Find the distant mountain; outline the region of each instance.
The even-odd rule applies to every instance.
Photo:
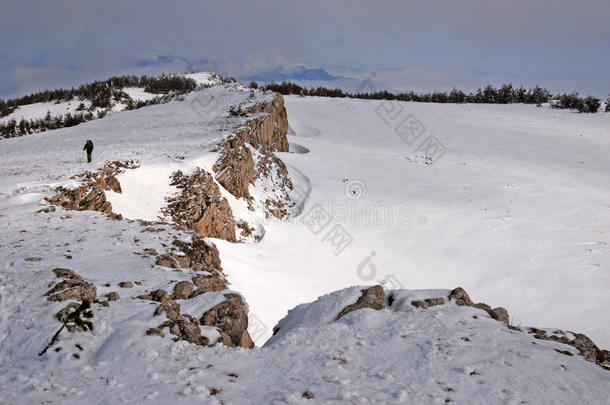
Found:
[[[307,68],[303,66],[293,69],[286,69],[280,66],[276,69],[252,75],[246,76],[239,78],[242,80],[262,82],[280,82],[286,80],[301,81],[305,80],[310,81],[332,81],[343,78],[340,76],[335,76],[330,74],[325,70],[321,68]]]

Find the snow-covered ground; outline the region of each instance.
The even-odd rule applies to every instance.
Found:
[[[35,213],[57,185],[76,185],[70,176],[115,160],[140,160],[141,167],[118,176],[124,193],[107,195],[115,209],[129,219],[154,219],[164,198],[173,192],[167,175],[175,170],[210,169],[217,156],[209,147],[238,124],[241,118],[227,117],[227,106],[266,100],[271,96],[233,85],[218,85],[187,95],[184,100],[115,114],[74,127],[0,141],[0,265],[0,403],[79,403],[92,400],[97,403],[300,403],[305,390],[314,394],[313,403],[444,403],[448,398],[457,403],[603,403],[610,388],[610,374],[594,364],[553,350],[575,351],[566,345],[533,339],[531,335],[508,329],[479,310],[449,304],[420,311],[407,300],[447,295],[447,290],[413,291],[417,289],[464,287],[474,300],[508,308],[514,325],[546,326],[586,333],[604,349],[610,345],[605,309],[608,305],[610,198],[607,176],[610,168],[610,114],[584,115],[531,106],[450,105],[407,103],[391,105],[373,101],[286,97],[292,152],[278,154],[287,164],[298,194],[307,199],[301,215],[288,221],[273,220],[247,210],[243,201],[229,200],[236,215],[247,215],[266,229],[260,243],[233,244],[215,239],[231,289],[244,294],[250,311],[250,333],[260,347],[289,309],[334,290],[342,290],[292,312],[282,324],[302,326],[284,329],[263,347],[250,350],[219,346],[208,348],[143,334],[144,329],[158,325],[149,302],[131,299],[147,290],[166,288],[193,275],[156,266],[153,258],[140,254],[145,247],[163,251],[172,238],[187,239],[188,235],[165,226],[150,233],[148,226],[132,221],[111,221],[96,212]],[[60,325],[52,316],[62,307],[43,298],[56,266],[72,269],[98,287],[98,296],[117,290],[121,299],[95,311],[93,333],[62,333],[60,341],[44,356],[37,355]],[[357,299],[361,289],[349,286],[381,283],[404,298],[387,310],[359,310],[333,322],[340,310]],[[448,149],[434,164],[416,149],[432,134]],[[408,125],[418,120],[426,128],[419,138],[405,129],[401,134],[412,146],[395,133],[396,124],[408,116]],[[95,142],[94,165],[87,165],[82,147],[87,138]],[[129,290],[116,287],[120,281],[141,282]]]
[[[21,106],[7,116],[0,118],[0,124],[5,124],[9,121],[14,119],[18,122],[22,119],[28,120],[44,118],[48,111],[53,116],[80,113],[77,110],[81,102],[84,104],[86,109],[91,106],[91,102],[87,100],[81,101],[77,99],[73,99],[70,101],[66,101],[57,103],[53,102],[35,103]]]
[[[151,93],[145,92],[144,88],[136,87],[125,87],[121,90],[124,92],[133,100],[135,101],[140,100],[144,101],[152,99],[158,96],[158,94]]]
[[[312,191],[303,211],[313,214],[321,202],[332,221],[316,235],[306,224],[307,215],[288,223],[266,224],[266,236],[260,244],[232,246],[220,241],[223,262],[231,269],[235,288],[247,296],[251,310],[267,327],[267,334],[287,309],[344,286],[386,280],[390,285],[419,288],[463,286],[477,300],[509,309],[513,323],[564,328],[585,333],[602,346],[610,347],[610,330],[606,310],[610,305],[610,201],[610,114],[584,114],[525,105],[470,105],[397,103],[400,113],[392,120],[377,111],[390,111],[390,105],[369,101],[290,96],[285,98],[292,134],[289,138],[296,152],[306,150],[310,153],[280,154],[284,161],[309,177]],[[408,145],[394,131],[397,125],[411,114],[427,129],[413,145]],[[431,134],[447,148],[446,154],[429,166],[415,149]],[[329,236],[334,224],[341,225],[353,240],[338,256]],[[345,193],[363,188],[362,195]]]

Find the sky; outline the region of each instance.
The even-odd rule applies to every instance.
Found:
[[[472,90],[489,83],[495,85],[507,82],[528,87],[538,84],[556,92],[576,91],[605,98],[610,92],[610,0],[532,0],[374,1],[356,0],[294,1],[290,0],[224,1],[143,1],[1,0],[0,31],[0,98],[16,97],[47,88],[68,87],[114,75],[212,70],[227,76],[267,80],[288,78],[333,87],[355,88],[367,78],[377,89],[429,91],[457,88]]]

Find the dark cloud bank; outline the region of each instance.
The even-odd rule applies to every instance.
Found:
[[[543,85],[554,91],[579,91],[605,97],[610,91],[610,1],[425,1],[231,1],[108,1],[86,2],[61,0],[50,2],[28,0],[3,4],[0,19],[0,75],[0,97],[10,97],[45,88],[72,86],[88,80],[105,78],[115,74],[197,70],[211,70],[241,78],[266,81],[288,79],[351,86],[374,71],[378,86],[394,90],[443,90],[455,86],[470,89],[489,83],[496,84],[511,81],[516,85]]]

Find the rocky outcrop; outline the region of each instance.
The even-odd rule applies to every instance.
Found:
[[[79,276],[71,279],[65,279],[55,285],[48,291],[44,294],[47,298],[47,300],[54,302],[59,302],[69,300],[85,301],[92,302],[96,300],[97,296],[97,289],[94,285],[85,281]]]
[[[260,145],[273,151],[284,152],[288,152],[289,146],[286,136],[288,129],[288,120],[283,98],[282,94],[276,93],[272,100],[259,103],[247,109],[246,112],[252,114],[259,114],[261,115],[248,121],[246,129],[238,132],[237,136],[245,138],[246,142],[258,149]]]
[[[461,306],[472,306],[474,305],[472,301],[469,296],[463,288],[459,287],[458,287],[451,291],[451,292],[448,297],[449,301],[454,301],[456,305]]]
[[[251,349],[254,345],[247,331],[248,320],[246,307],[240,295],[232,293],[224,294],[225,300],[204,313],[199,320],[191,315],[182,313],[180,306],[175,300],[193,298],[192,293],[193,285],[187,281],[176,283],[172,297],[164,290],[155,290],[147,294],[141,295],[135,298],[158,302],[159,306],[155,310],[153,315],[158,316],[162,314],[166,314],[167,320],[157,327],[147,330],[146,335],[164,336],[163,329],[168,328],[169,332],[179,340],[185,340],[192,343],[204,346],[210,346],[221,342],[227,346],[237,346]],[[207,337],[202,336],[201,326],[214,327],[218,333],[218,339],[212,343]]]
[[[288,123],[283,98],[280,94],[276,94],[272,100],[258,103],[243,112],[252,115],[245,124],[234,133],[223,140],[216,149],[220,153],[220,157],[213,167],[216,180],[228,191],[237,198],[243,198],[249,201],[251,210],[253,209],[249,187],[259,179],[263,178],[270,183],[271,190],[263,190],[269,197],[262,201],[267,213],[279,218],[284,218],[289,214],[285,205],[291,202],[287,191],[294,189],[283,161],[275,156],[274,152],[287,152],[289,147],[287,137]]]
[[[88,210],[101,212],[107,214],[112,213],[112,206],[107,200],[103,189],[98,183],[94,182],[80,186],[76,189],[68,189],[60,186],[56,190],[57,194],[49,200],[49,203],[63,207],[64,209],[81,211]]]
[[[185,280],[175,283],[171,295],[165,290],[160,289],[135,297],[139,299],[154,301],[159,303],[152,315],[157,316],[165,314],[168,320],[158,326],[147,331],[147,335],[165,336],[163,330],[167,328],[172,335],[179,340],[185,340],[199,345],[208,346],[220,343],[230,346],[239,346],[251,349],[254,345],[247,331],[248,322],[246,305],[241,296],[227,291],[227,282],[222,270],[216,246],[200,235],[193,234],[190,241],[174,240],[172,249],[180,250],[158,255],[156,264],[174,268],[202,272],[192,277],[192,281]],[[195,317],[190,314],[182,313],[178,300],[190,300],[203,294],[226,290],[223,301]],[[212,342],[202,334],[202,327],[214,328],[218,333],[218,339]]]
[[[206,292],[211,292],[223,290],[227,288],[227,283],[223,275],[219,272],[215,272],[207,275],[199,275],[192,278],[192,282],[198,288],[193,291],[191,296],[193,297]]]
[[[70,189],[63,187],[56,188],[56,195],[49,199],[49,203],[65,208],[63,209],[81,211],[88,210],[101,212],[107,214],[112,214],[112,206],[106,199],[105,191],[111,190],[120,194],[122,190],[116,176],[126,170],[139,167],[139,163],[135,161],[127,161],[125,162],[115,161],[105,165],[94,172],[86,172],[73,176],[72,179],[79,179],[83,184],[75,189]]]
[[[267,216],[271,215],[280,219],[288,217],[290,213],[289,209],[293,208],[295,204],[291,199],[289,195],[289,190],[293,190],[294,186],[289,176],[287,168],[282,160],[269,150],[262,150],[259,154],[258,158],[256,179],[261,181],[264,190],[269,197],[265,199],[264,204],[267,211]]]
[[[341,318],[347,314],[354,311],[365,308],[371,308],[375,310],[380,310],[386,308],[385,301],[385,294],[382,285],[377,285],[375,286],[361,290],[362,294],[359,298],[356,303],[347,306],[338,314],[337,319]]]
[[[64,325],[61,328],[66,327],[70,333],[93,330],[93,324],[90,319],[94,316],[91,310],[91,305],[97,298],[97,290],[95,285],[87,282],[79,275],[70,269],[60,268],[55,268],[53,271],[57,278],[63,279],[59,283],[53,286],[45,295],[50,302],[60,302],[68,300],[81,301],[79,302],[71,302],[55,314],[55,318]],[[48,347],[54,343],[61,330],[60,329]]]
[[[547,340],[551,340],[569,345],[579,350],[579,354],[587,360],[596,363],[602,367],[610,370],[610,351],[599,349],[591,339],[583,334],[568,331],[567,333],[560,330],[555,331],[551,334],[547,334],[546,330],[535,328],[527,328],[527,332],[533,334],[536,339]],[[521,328],[510,325],[510,319],[508,311],[502,307],[491,308],[490,306],[484,303],[478,303],[474,304],[464,289],[458,287],[450,292],[448,298],[460,306],[469,306],[480,309],[486,312],[494,319],[507,325],[510,329],[522,331]],[[568,351],[559,351],[567,355],[573,355]],[[568,334],[572,334],[573,338],[568,337]]]
[[[218,187],[210,174],[201,169],[197,169],[192,175],[186,175],[179,171],[173,173],[171,185],[181,190],[180,194],[167,199],[168,204],[162,211],[165,216],[169,218],[182,229],[189,230],[211,237],[223,239],[232,242],[236,242],[236,226],[232,211],[227,200],[222,196]]]
[[[238,294],[231,293],[224,294],[225,300],[203,314],[199,320],[202,325],[212,326],[217,328],[229,336],[232,345],[248,348],[255,347],[251,339],[247,330],[248,322],[248,318],[246,308],[241,296]]]
[[[156,264],[166,267],[173,268],[189,268],[195,271],[222,271],[221,263],[217,247],[212,243],[199,235],[195,234],[191,236],[191,241],[174,240],[173,244],[180,252],[180,254],[174,251],[160,255],[155,252],[151,254],[157,257]]]
[[[136,298],[158,302],[160,303],[153,313],[154,317],[165,313],[167,320],[155,328],[148,329],[146,332],[147,335],[153,335],[164,336],[163,329],[168,328],[170,333],[176,337],[176,340],[183,340],[203,346],[207,346],[211,345],[208,339],[201,335],[201,329],[197,320],[189,315],[184,315],[180,314],[180,305],[173,300],[165,290],[155,290],[148,294],[138,296]]]
[[[501,307],[492,308],[488,305],[484,303],[473,303],[469,296],[463,288],[458,287],[452,290],[448,296],[449,301],[454,301],[456,305],[461,306],[469,306],[484,310],[494,319],[505,324],[510,326],[510,319],[508,311],[505,308]]]
[[[231,346],[254,347],[253,343],[247,331],[248,321],[246,305],[240,295],[228,292],[224,296],[225,300],[196,317],[181,313],[178,300],[188,300],[208,293],[226,290],[228,283],[223,273],[217,248],[200,235],[236,242],[237,224],[228,201],[222,194],[219,185],[237,198],[246,200],[251,209],[262,205],[267,216],[283,218],[289,215],[291,206],[289,191],[293,188],[286,166],[273,152],[288,152],[287,132],[289,128],[282,95],[277,94],[264,102],[258,103],[244,110],[245,122],[231,134],[217,144],[216,149],[220,156],[213,166],[213,175],[200,168],[189,174],[178,171],[172,174],[170,184],[179,190],[178,194],[169,198],[162,214],[180,228],[195,233],[190,241],[175,240],[170,250],[161,254],[148,250],[141,257],[155,257],[155,264],[176,269],[187,269],[202,273],[192,277],[191,281],[180,281],[174,285],[171,294],[164,290],[156,290],[137,298],[158,302],[154,315],[168,318],[161,325],[146,332],[150,335],[163,335],[166,329],[177,338],[201,345],[215,344],[201,333],[203,327],[217,328],[220,337],[218,341]],[[123,192],[116,176],[124,170],[138,167],[138,162],[112,162],[93,172],[86,172],[75,177],[82,181],[82,185],[75,189],[60,188],[50,201],[52,205],[74,210],[93,210],[113,215],[111,203],[107,201],[105,191]],[[49,300],[76,299],[97,300],[95,287],[75,276],[67,278],[48,292]],[[243,220],[239,220],[239,230],[244,238],[252,235],[257,231]],[[262,201],[255,201],[250,193],[251,184],[261,188]],[[105,295],[107,300],[101,303],[107,306],[109,301],[119,300],[119,294],[115,291]],[[122,288],[133,287],[133,284],[121,283]]]
[[[189,267],[196,271],[210,271],[217,270],[222,271],[221,263],[217,247],[211,242],[204,238],[198,235],[193,235],[190,242],[176,240],[173,242],[174,246],[178,247],[180,250],[189,261],[188,267]]]
[[[173,293],[172,295],[172,299],[188,299],[191,295],[192,294],[194,289],[193,284],[189,281],[182,281],[177,283],[174,287]]]
[[[237,198],[242,198],[251,199],[249,191],[249,187],[254,181],[256,173],[255,172],[254,161],[250,150],[243,138],[237,136],[233,136],[228,139],[219,147],[220,151],[220,157],[213,167],[216,180],[228,191]]]
[[[444,298],[440,297],[437,298],[430,298],[423,300],[411,301],[411,305],[422,309],[426,309],[432,306],[442,305],[446,304]]]
[[[534,338],[542,340],[550,340],[569,345],[577,349],[580,355],[588,361],[594,362],[603,368],[610,370],[610,351],[601,349],[588,337],[586,335],[569,331],[565,332],[561,330],[556,330],[549,334],[546,330],[535,328],[527,328],[528,333],[534,334]],[[558,351],[561,353],[572,356],[572,353],[568,351]],[[571,337],[568,336],[569,333]]]

